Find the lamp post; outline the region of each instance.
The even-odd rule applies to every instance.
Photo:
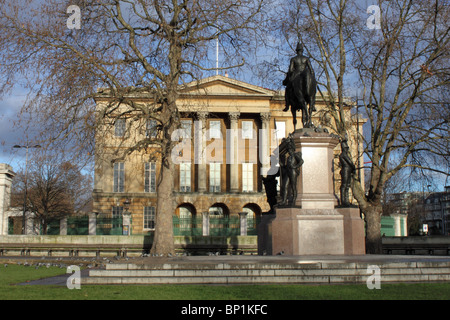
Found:
[[[25,172],[25,186],[24,195],[23,214],[22,228],[22,232],[25,236],[26,232],[26,225],[25,221],[26,217],[26,212],[27,192],[27,174],[28,152],[29,148],[41,148],[41,146],[39,145],[28,145],[28,144],[23,146],[19,145],[14,145],[13,148],[24,148],[26,149],[26,153]]]

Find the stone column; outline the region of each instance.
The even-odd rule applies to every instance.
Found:
[[[205,236],[209,236],[209,212],[205,211],[207,212],[202,212],[202,235]]]
[[[195,144],[194,148],[195,152],[195,162],[198,166],[198,170],[197,177],[198,184],[197,188],[198,192],[206,192],[206,161],[205,157],[206,151],[206,120],[208,116],[208,112],[201,112],[197,112],[197,120],[194,126],[194,134]]]
[[[408,232],[407,229],[408,231],[407,222],[407,215],[402,215],[400,223],[401,222],[403,222],[402,235],[403,236],[408,236]]]
[[[394,218],[394,236],[401,236],[400,221],[400,216],[398,214],[394,214],[390,216]]]
[[[96,235],[96,226],[97,214],[95,213],[89,213],[89,219],[88,234],[91,235]]]
[[[270,112],[261,113],[262,125],[260,139],[259,154],[259,158],[262,166],[260,174],[265,177],[270,168],[270,124],[269,126],[270,120],[270,116],[271,116]]]
[[[63,235],[67,235],[67,217],[62,217],[64,218],[60,219],[60,233],[58,234]]]
[[[247,218],[248,212],[239,212],[240,224],[240,235],[242,236],[246,236],[247,234],[248,225],[247,224]]]
[[[230,192],[239,192],[239,169],[238,146],[238,137],[239,132],[238,127],[238,121],[240,114],[239,112],[229,112],[230,126],[230,130],[227,131],[227,161],[230,165]]]
[[[12,167],[6,164],[0,164],[0,235],[8,235],[8,217],[7,212],[9,208],[10,204],[10,197],[12,181],[15,174],[12,170]]]

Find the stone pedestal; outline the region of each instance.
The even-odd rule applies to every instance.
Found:
[[[273,251],[272,244],[272,223],[275,218],[275,214],[266,213],[261,216],[261,220],[258,226],[258,255],[271,255]]]
[[[303,163],[297,186],[297,200],[294,207],[276,208],[276,217],[272,223],[272,254],[299,255],[357,255],[365,253],[364,232],[363,220],[359,217],[359,208],[335,208],[338,202],[334,192],[333,169],[333,151],[339,141],[337,137],[324,132],[316,132],[311,129],[301,129],[294,132],[293,137],[297,150],[302,152]]]
[[[293,137],[296,147],[296,151],[301,151],[304,163],[301,168],[301,173],[299,177],[297,189],[298,191],[297,200],[295,205],[305,209],[333,209],[337,203],[337,198],[334,193],[333,168],[333,159],[334,155],[333,151],[339,142],[338,138],[327,133],[323,132],[318,133],[311,129],[301,129],[294,132]]]
[[[365,255],[365,241],[364,222],[360,216],[360,212],[359,208],[337,208],[336,211],[344,217],[344,250],[346,255]]]
[[[276,210],[276,217],[272,224],[273,244],[273,254],[279,254],[282,252],[286,255],[341,255],[345,253],[344,238],[344,217],[336,212],[334,209],[311,209],[289,208],[280,208]]]

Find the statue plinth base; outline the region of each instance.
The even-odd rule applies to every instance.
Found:
[[[365,245],[364,224],[360,216],[358,208],[314,209],[286,208],[278,208],[276,211],[276,217],[272,222],[271,228],[272,244],[265,246],[272,248],[272,254],[275,255],[282,253],[285,255],[365,255]]]
[[[272,235],[272,254],[299,255],[360,255],[365,254],[364,222],[360,217],[358,208],[336,208],[337,198],[334,193],[333,170],[333,151],[339,141],[336,136],[323,132],[317,132],[312,129],[301,129],[294,132],[293,137],[297,150],[302,152],[303,163],[297,186],[297,200],[294,207],[286,208],[275,208],[276,216],[272,223],[271,229]]]
[[[344,245],[344,222],[343,216],[331,209],[310,209],[288,208],[280,208],[276,210],[276,217],[272,224],[272,252],[274,255],[282,253],[286,255],[340,255],[345,254]]]

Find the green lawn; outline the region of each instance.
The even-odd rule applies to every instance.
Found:
[[[34,266],[25,266],[9,265],[5,267],[1,263],[0,268],[0,300],[87,300],[124,300],[128,299],[151,300],[283,300],[345,300],[349,299],[368,300],[411,300],[415,299],[426,300],[450,300],[450,283],[404,284],[381,284],[381,290],[370,290],[364,285],[244,285],[227,286],[213,285],[163,285],[135,286],[106,286],[82,285],[80,290],[75,289],[71,290],[64,286],[33,285],[23,286],[18,283],[64,274],[67,270],[56,267],[42,267],[36,270]]]

